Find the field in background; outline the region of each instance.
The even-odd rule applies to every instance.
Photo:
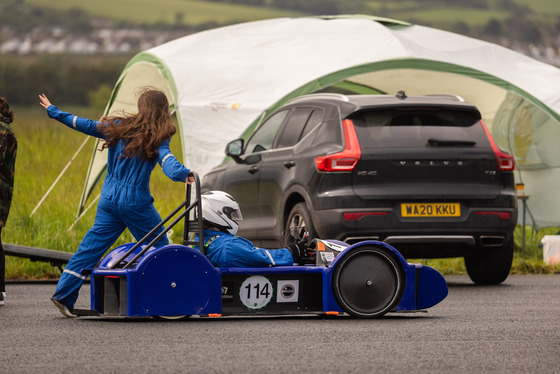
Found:
[[[472,27],[480,27],[486,25],[492,18],[502,21],[512,16],[512,7],[507,5],[503,0],[486,0],[487,8],[477,8],[469,6],[469,2],[452,6],[443,4],[443,2],[397,1],[368,1],[367,3],[372,14],[380,13],[387,14],[394,18],[405,20],[413,19],[420,24],[426,23],[432,25],[450,25],[458,22],[462,22]],[[524,6],[531,10],[530,17],[541,22],[558,22],[558,16],[560,16],[560,8],[555,0],[513,0],[509,3]]]
[[[121,0],[117,1],[107,0],[98,0],[94,2],[85,2],[81,0],[60,0],[56,1],[44,0],[26,0],[27,3],[47,8],[66,10],[73,8],[83,9],[92,16],[123,21],[131,21],[136,23],[153,24],[159,23],[173,25],[178,23],[194,26],[211,23],[218,24],[224,24],[280,17],[293,17],[302,16],[302,13],[292,11],[245,5],[238,5],[226,3],[189,0]]]
[[[224,24],[280,17],[291,17],[304,16],[304,13],[274,8],[209,1],[181,0],[121,0],[117,1],[101,0],[94,2],[85,2],[81,0],[61,0],[54,2],[47,0],[26,0],[27,3],[49,8],[64,10],[72,8],[80,8],[94,16],[117,20],[140,22],[146,24],[161,23],[171,25],[179,23],[195,26],[207,23]],[[447,25],[461,22],[473,27],[482,27],[493,18],[502,21],[511,16],[514,5],[526,7],[532,11],[528,16],[538,22],[557,23],[560,9],[556,0],[488,0],[480,2],[488,6],[475,8],[468,1],[451,5],[443,1],[397,1],[363,0],[363,12],[372,15],[389,17],[401,20],[414,20],[418,24]],[[322,15],[319,11],[316,15]]]
[[[72,252],[76,250],[82,238],[93,223],[96,209],[96,204],[69,230],[76,220],[76,216],[85,178],[94,146],[94,139],[90,138],[87,144],[70,165],[66,172],[35,214],[30,219],[30,214],[60,173],[65,167],[85,140],[86,136],[46,117],[45,111],[38,105],[31,108],[13,108],[16,115],[13,127],[18,139],[18,153],[16,167],[16,177],[13,203],[7,225],[2,231],[2,241],[8,243]],[[546,266],[542,260],[542,250],[539,246],[543,236],[557,233],[559,228],[550,228],[534,233],[527,227],[525,252],[520,253],[522,232],[519,226],[515,234],[516,246],[513,273],[560,273],[560,266]],[[170,181],[157,165],[152,176],[151,189],[159,213],[164,217],[183,201],[185,192],[184,184]],[[60,274],[58,269],[42,262],[32,262],[27,259],[7,256],[7,278],[57,278]],[[445,274],[465,274],[463,259],[458,259],[414,260],[434,267]],[[84,117],[98,118],[101,113],[87,108],[72,108],[60,106],[62,109]],[[181,160],[182,156],[179,136],[175,136],[171,143],[172,152]],[[114,246],[134,240],[127,230]],[[182,239],[182,228],[176,228],[172,236],[174,242],[180,243]],[[89,202],[101,191],[98,186]]]

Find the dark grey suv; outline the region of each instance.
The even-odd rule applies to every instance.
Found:
[[[437,95],[409,97],[403,91],[395,95],[368,95],[312,94],[295,99],[271,114],[246,142],[240,138],[227,145],[228,161],[211,171],[203,180],[202,190],[223,190],[233,195],[241,206],[243,217],[239,234],[264,247],[278,247],[293,239],[282,235],[293,226],[316,237],[335,239],[351,243],[371,239],[384,241],[394,246],[407,258],[464,257],[468,274],[474,282],[484,284],[502,283],[509,275],[513,254],[513,233],[517,220],[517,204],[515,195],[513,158],[496,146],[476,107],[455,96]]]

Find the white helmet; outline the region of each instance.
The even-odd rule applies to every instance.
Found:
[[[241,212],[238,204],[232,196],[222,191],[211,191],[201,194],[202,214],[203,220],[233,235],[237,233],[239,226],[235,220],[242,220]]]

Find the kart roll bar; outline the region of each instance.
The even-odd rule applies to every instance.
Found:
[[[187,184],[186,193],[186,199],[172,212],[131,248],[117,261],[108,268],[113,269],[124,262],[123,269],[129,268],[149,249],[165,235],[172,228],[182,219],[185,218],[184,225],[183,245],[198,245],[202,254],[205,254],[202,213],[201,196],[200,181],[197,172],[191,172],[195,179],[196,191],[196,199],[191,205],[191,184]],[[144,243],[168,221],[180,211],[183,207],[187,208],[166,228],[151,241],[130,261],[126,264],[125,259]],[[190,232],[198,232],[198,241],[190,241],[188,238]],[[195,221],[190,221],[188,215],[195,208]]]

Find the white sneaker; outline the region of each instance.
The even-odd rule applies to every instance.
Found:
[[[63,304],[57,301],[58,300],[51,299],[51,300],[63,315],[67,317],[75,317],[75,316],[69,308]]]
[[[0,306],[3,306],[4,305],[5,293],[6,292],[0,292]]]

